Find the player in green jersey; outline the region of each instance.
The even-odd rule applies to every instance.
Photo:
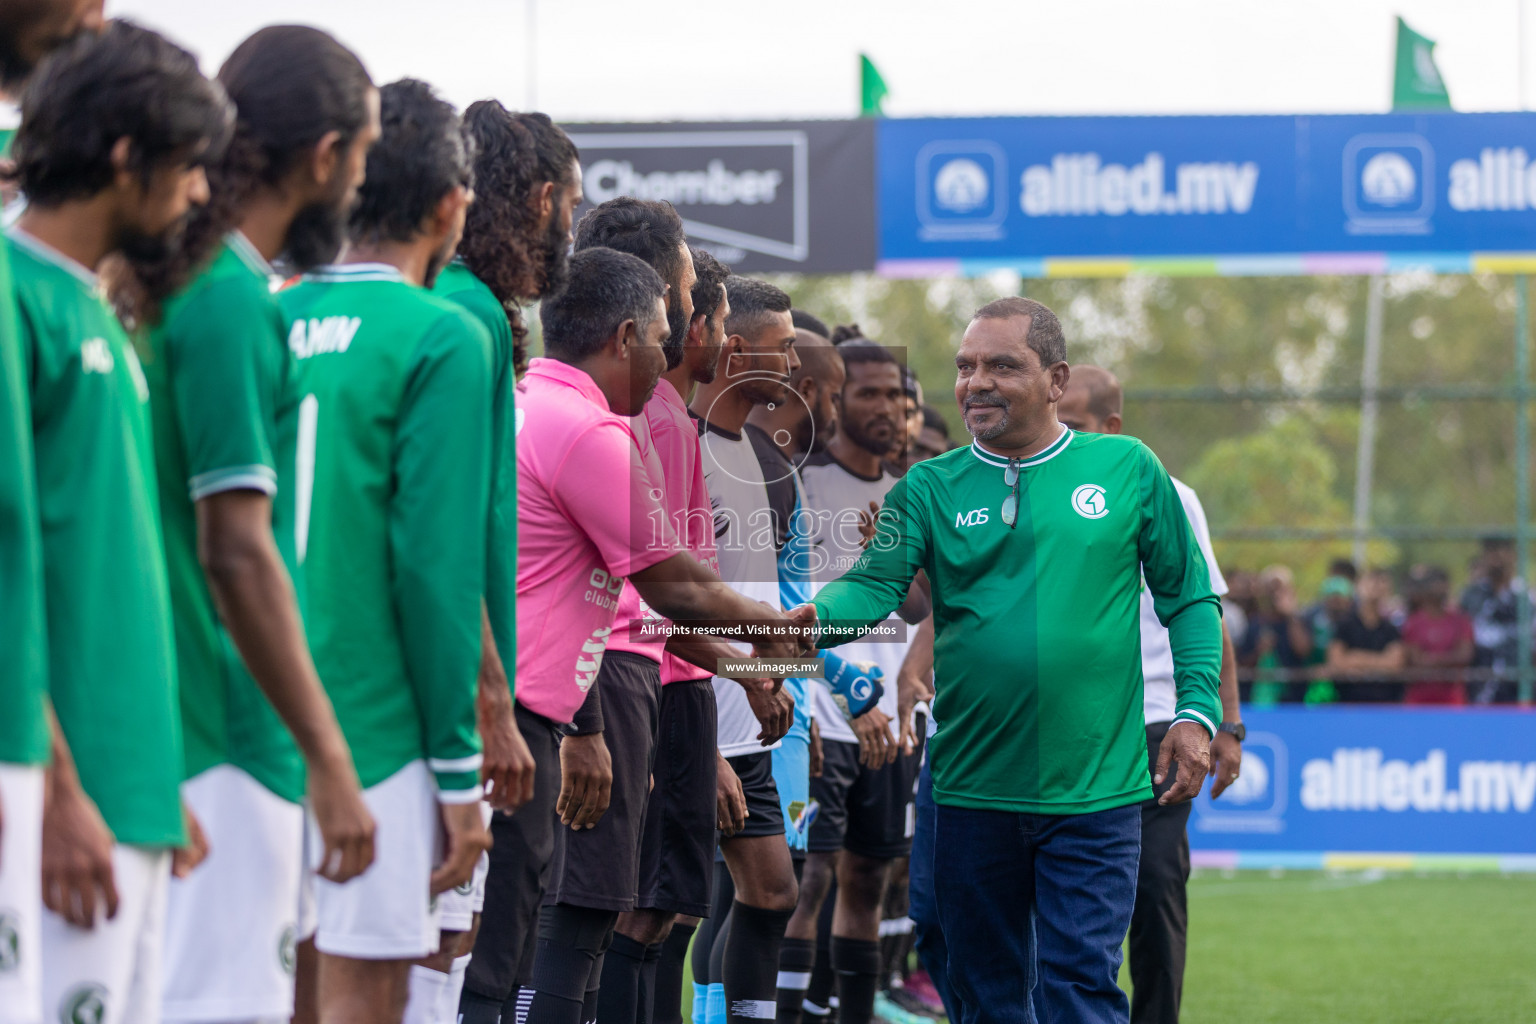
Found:
[[[0,154],[7,153],[19,121],[18,105],[22,86],[40,61],[47,55],[82,33],[100,31],[104,24],[103,15],[104,0],[14,0],[0,6]]]
[[[919,569],[932,581],[937,731],[931,749],[936,818],[934,874],[955,988],[984,1023],[1032,1021],[1023,978],[1037,978],[1032,999],[1040,1019],[1127,1022],[1128,1002],[1115,982],[1134,898],[1142,800],[1150,795],[1142,712],[1139,607],[1143,578],[1170,636],[1178,703],[1151,781],[1161,784],[1175,761],[1175,779],[1162,801],[1189,800],[1203,784],[1220,709],[1217,695],[1221,645],[1219,605],[1177,492],[1155,455],[1131,437],[1076,434],[1059,423],[1054,410],[1070,375],[1060,326],[1051,310],[1031,300],[1010,297],[985,306],[974,316],[958,351],[956,395],[974,443],[913,467],[889,494],[877,534],[854,567],[798,613],[820,619],[822,645],[834,646],[881,620],[902,601]]]
[[[44,64],[27,90],[14,151],[18,180],[30,203],[8,235],[24,363],[30,384],[47,608],[49,691],[58,719],[44,820],[43,894],[51,913],[43,921],[43,994],[47,1011],[67,1020],[88,1003],[106,1021],[157,1019],[160,994],[158,949],[172,850],[185,840],[178,786],[181,754],[168,590],[157,513],[145,380],[121,325],[101,299],[94,273],[112,255],[133,261],[175,246],[189,209],[209,197],[203,162],[218,156],[233,117],[224,92],[199,75],[195,58],[150,31],[117,21],[102,34],[76,41]]]
[[[494,812],[490,826],[494,844],[469,893],[444,894],[444,929],[469,925],[423,967],[451,973],[445,1005],[458,1005],[468,1024],[494,1024],[511,998],[531,980],[527,974],[543,889],[531,852],[549,832],[547,808],[554,805],[560,781],[550,723],[514,702],[512,668],[516,663],[517,480],[513,393],[516,375],[527,363],[520,307],[558,288],[567,278],[573,213],[582,200],[581,168],[575,145],[545,114],[509,112],[496,100],[482,100],[465,109],[463,124],[475,143],[475,200],[468,212],[456,259],[439,275],[433,291],[464,306],[490,333],[493,345],[492,474],[482,655],[477,697],[478,726],[484,745],[482,774]]]
[[[344,886],[317,879],[320,1017],[398,1023],[405,1009],[410,962],[434,953],[440,944],[436,894],[467,882],[489,841],[481,811],[480,752],[474,705],[484,590],[491,402],[489,335],[462,307],[427,292],[459,240],[471,192],[471,147],[456,113],[423,83],[404,79],[381,89],[382,135],[368,156],[366,181],[350,219],[349,262],[317,269],[279,296],[301,381],[296,529],[297,559],[305,566],[310,634],[315,660],[349,743],[379,832],[375,863],[365,875]],[[446,850],[434,850],[439,832],[446,834]]]
[[[264,28],[236,48],[218,77],[238,110],[237,132],[223,158],[209,167],[212,201],[190,223],[186,244],[152,266],[140,262],[132,281],[117,274],[120,296],[187,280],[168,301],[148,311],[141,347],[150,390],[161,510],[175,628],[185,759],[183,797],[203,826],[212,851],[197,873],[171,884],[166,928],[164,1020],[192,1024],[288,1017],[293,1010],[294,966],[303,866],[303,798],[307,795],[326,846],[321,872],[338,883],[360,874],[372,860],[373,825],[345,742],[311,659],[296,598],[293,520],[299,395],[268,260],[287,254],[290,264],[334,259],[377,127],[377,93],[358,58],[321,30],[298,26]]]
[[[41,901],[40,870],[44,768],[49,752],[49,729],[46,711],[46,625],[29,393],[18,338],[8,256],[0,245],[0,580],[0,636],[8,637],[13,663],[0,677],[0,908],[0,938],[8,947],[0,959],[0,1024],[27,1024],[42,1019],[40,940]],[[4,5],[0,16],[0,152],[6,155],[20,115],[13,100],[41,57],[81,32],[101,29],[100,0],[41,0]]]

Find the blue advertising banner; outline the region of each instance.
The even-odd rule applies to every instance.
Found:
[[[1530,269],[1536,264],[1536,113],[1420,115],[915,119],[881,120],[877,140],[881,271],[892,275],[982,271],[1006,265],[1034,276],[1147,270],[1162,273],[1313,273],[1374,272],[1415,265],[1437,270]]]
[[[1197,864],[1322,866],[1366,862],[1349,854],[1388,854],[1387,863],[1413,867],[1414,855],[1459,855],[1462,865],[1536,870],[1536,714],[1513,710],[1436,711],[1405,708],[1328,707],[1244,711],[1247,732],[1240,778],[1219,799],[1211,800],[1209,785],[1194,802],[1188,831]]]

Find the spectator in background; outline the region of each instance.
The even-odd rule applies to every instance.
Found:
[[[1311,634],[1311,646],[1308,663],[1321,666],[1326,664],[1330,647],[1339,627],[1354,610],[1357,569],[1350,559],[1338,558],[1330,562],[1327,576],[1320,587],[1318,602],[1303,612],[1303,619]],[[1337,690],[1332,681],[1325,678],[1318,678],[1308,684],[1304,699],[1307,704],[1333,703],[1339,699]]]
[[[1449,576],[1443,568],[1436,566],[1416,566],[1410,575],[1409,596],[1411,611],[1403,628],[1403,643],[1409,667],[1462,669],[1472,665],[1475,655],[1474,624],[1467,615],[1449,605]],[[1407,686],[1404,701],[1409,704],[1465,705],[1466,701],[1466,684],[1458,681],[1416,681]]]
[[[1360,581],[1354,610],[1340,623],[1328,650],[1326,666],[1342,688],[1343,696],[1351,702],[1385,703],[1402,700],[1402,684],[1381,677],[1399,672],[1406,665],[1401,633],[1386,615],[1393,590],[1391,575],[1383,569],[1370,569]]]
[[[1339,627],[1354,609],[1354,598],[1357,575],[1355,564],[1346,559],[1334,559],[1329,564],[1328,573],[1319,590],[1319,601],[1303,612],[1302,617],[1312,634],[1313,659],[1317,664],[1326,661],[1327,651]]]
[[[922,387],[914,371],[909,367],[903,366],[901,371],[903,382],[903,413],[904,441],[885,461],[886,469],[895,476],[902,476],[911,465],[923,459],[917,455],[916,448],[924,423]]]
[[[1241,569],[1233,569],[1226,575],[1230,591],[1222,598],[1223,618],[1237,650],[1242,650],[1248,633],[1250,614],[1254,607],[1256,580],[1254,573]]]
[[[922,426],[912,446],[912,450],[908,460],[909,465],[946,453],[954,446],[949,435],[948,426],[942,415],[934,406],[924,404],[922,408]]]
[[[1283,700],[1299,700],[1305,684],[1289,681],[1282,673],[1276,673],[1280,678],[1265,678],[1264,669],[1294,670],[1305,666],[1311,642],[1309,633],[1297,612],[1297,601],[1292,573],[1288,567],[1273,564],[1259,573],[1254,590],[1254,608],[1249,618],[1239,657],[1240,665],[1261,670],[1244,700],[1262,706],[1276,704]]]
[[[1461,595],[1460,608],[1470,616],[1474,625],[1476,666],[1512,673],[1518,662],[1518,598],[1525,584],[1516,577],[1515,543],[1507,537],[1489,537],[1484,540],[1478,575]],[[1509,688],[1506,682],[1492,680],[1478,684],[1473,690],[1473,703],[1487,704],[1508,697],[1500,690]]]

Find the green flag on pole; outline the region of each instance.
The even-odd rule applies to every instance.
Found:
[[[1398,16],[1393,110],[1450,110],[1451,102],[1446,87],[1433,58],[1434,41],[1412,30],[1402,18]]]
[[[885,82],[879,71],[867,55],[860,53],[861,81],[861,117],[884,117],[882,104],[889,91]]]

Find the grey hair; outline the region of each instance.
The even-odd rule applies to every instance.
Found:
[[[1067,360],[1066,346],[1060,322],[1052,310],[1036,300],[1015,296],[995,300],[983,306],[973,314],[972,321],[983,319],[1005,319],[1029,317],[1030,323],[1025,339],[1027,345],[1036,352],[1043,368]]]

